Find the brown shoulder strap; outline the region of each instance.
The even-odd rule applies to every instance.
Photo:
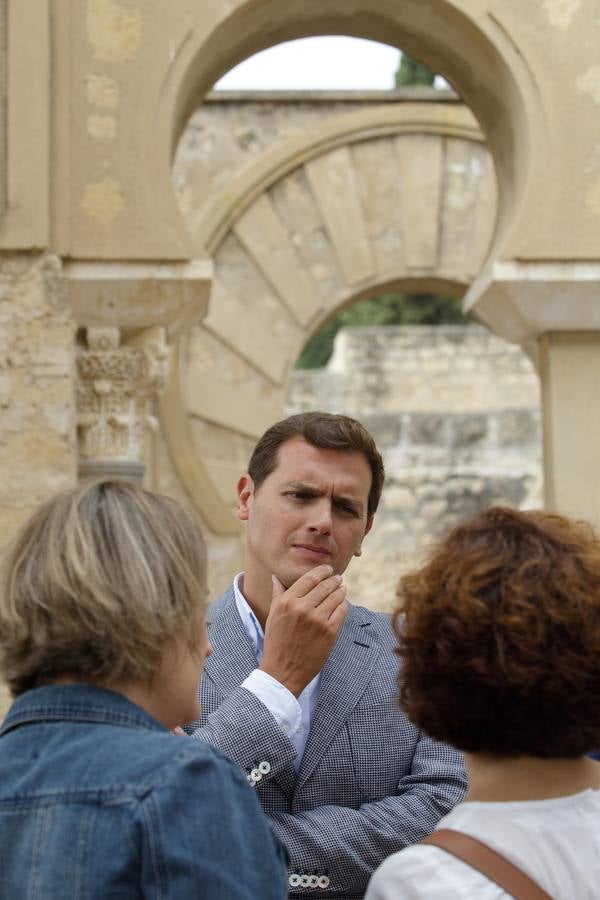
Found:
[[[429,844],[437,846],[460,859],[497,884],[517,900],[552,900],[552,898],[518,867],[484,843],[462,832],[449,829],[438,829],[420,842],[424,844]]]

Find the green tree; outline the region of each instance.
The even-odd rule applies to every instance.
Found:
[[[435,74],[425,66],[406,55],[402,53],[400,59],[400,63],[395,75],[395,87],[418,86],[434,86]]]
[[[360,301],[344,310],[326,323],[321,328],[306,345],[296,363],[296,367],[304,369],[321,367],[327,364],[332,352],[335,335],[341,327],[408,324],[415,325],[466,324],[459,301],[455,299],[432,294],[398,294],[390,293]]]

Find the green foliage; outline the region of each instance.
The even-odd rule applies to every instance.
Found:
[[[402,53],[400,60],[400,64],[395,74],[395,87],[416,86],[434,86],[435,73],[431,72],[428,68]]]
[[[344,310],[324,325],[306,345],[295,366],[302,369],[317,368],[326,365],[332,353],[334,339],[337,332],[343,326],[395,325],[401,324],[412,325],[464,324],[466,320],[462,313],[460,302],[453,298],[442,297],[434,294],[395,294],[391,293],[363,300]]]

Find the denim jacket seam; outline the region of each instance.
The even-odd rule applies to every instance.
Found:
[[[46,708],[43,712],[37,709],[21,713],[11,718],[10,713],[0,729],[0,737],[20,727],[31,725],[64,721],[74,723],[98,724],[108,726],[124,727],[160,733],[161,729],[143,721],[128,713],[112,713],[102,716],[88,711],[86,715],[80,706],[77,710],[67,707],[61,708],[57,707],[50,709]]]

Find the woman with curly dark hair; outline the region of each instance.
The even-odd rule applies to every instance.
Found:
[[[515,895],[499,886],[507,881],[490,873],[489,862],[479,865],[453,842],[475,837],[502,858],[494,862],[529,877],[545,896],[566,900],[600,897],[600,766],[586,754],[600,746],[600,542],[589,525],[546,513],[493,508],[451,532],[419,570],[401,578],[395,623],[402,660],[401,701],[409,717],[430,736],[453,745],[465,752],[469,781],[467,799],[442,820],[431,839],[439,845],[416,845],[391,856],[374,874],[365,900],[395,900],[403,898],[500,900]]]

